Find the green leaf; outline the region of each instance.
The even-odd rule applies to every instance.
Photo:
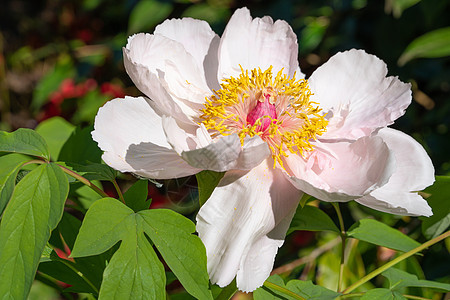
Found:
[[[450,54],[450,27],[445,27],[427,33],[417,38],[410,43],[402,54],[398,60],[398,65],[402,66],[413,59],[418,58],[435,58],[449,56]]]
[[[0,295],[7,295],[13,299],[21,299],[26,298],[34,278],[41,255],[49,238],[51,230],[55,228],[62,216],[64,205],[68,192],[68,184],[66,176],[56,164],[42,164],[29,173],[19,182],[5,211],[0,226]]]
[[[86,215],[73,249],[71,256],[76,257],[93,255],[101,253],[110,248],[120,240],[123,240],[118,250],[113,256],[104,272],[103,282],[100,291],[100,299],[165,299],[165,279],[164,268],[144,235],[141,219],[130,209],[115,199],[105,198],[93,203]]]
[[[0,131],[0,152],[12,152],[25,154],[44,158],[49,161],[50,157],[47,145],[44,139],[37,133],[33,130],[24,128],[21,128],[11,133]]]
[[[115,254],[106,268],[104,274],[104,280],[101,287],[99,299],[165,299],[165,277],[164,268],[153,249],[146,239],[143,232],[138,232],[134,229],[130,228],[129,237],[124,239],[119,249]]]
[[[432,288],[442,290],[446,292],[450,291],[450,284],[425,280],[419,280],[416,275],[410,274],[404,271],[394,268],[390,268],[381,274],[388,279],[390,284],[390,290],[399,290],[405,287],[421,287]]]
[[[408,298],[403,297],[400,293],[394,292],[389,289],[383,288],[378,288],[367,291],[361,298],[361,300],[405,300]]]
[[[199,238],[191,233],[195,231],[195,225],[189,220],[174,212],[167,210],[148,210],[135,213],[117,200],[110,198],[105,198],[95,202],[88,211],[79,233],[72,253],[73,257],[87,256],[102,253],[120,240],[122,240],[119,250],[115,254],[105,270],[104,279],[100,292],[100,298],[133,299],[137,298],[154,299],[164,299],[165,276],[163,266],[158,260],[156,254],[143,233],[146,232],[171,269],[189,293],[202,299],[211,299],[212,297],[208,289],[208,277],[206,269],[206,258],[205,249]]]
[[[286,295],[278,291],[269,288],[265,286],[263,286],[253,291],[253,296],[255,300],[266,300],[287,299],[293,299],[290,297],[286,297]],[[285,284],[282,278],[278,275],[271,275],[266,281],[274,284],[283,288],[286,288]]]
[[[132,10],[130,15],[128,29],[128,33],[130,34],[143,31],[144,32],[148,31],[161,22],[169,16],[173,9],[173,5],[169,2],[165,2],[156,0],[140,0],[137,4]]]
[[[199,197],[199,201],[201,207],[207,200],[208,200],[215,188],[218,184],[224,175],[226,173],[222,172],[217,172],[206,170],[200,172],[196,174],[196,178],[198,183]]]
[[[436,181],[432,186],[427,188],[424,192],[432,194],[427,198],[427,202],[431,207],[434,214],[430,217],[421,217],[422,223],[422,231],[425,237],[429,239],[435,238],[444,232],[450,225],[450,207],[448,204],[448,195],[450,195],[450,176],[436,176]]]
[[[341,294],[325,288],[321,286],[315,285],[310,281],[292,280],[287,283],[286,287],[290,290],[308,300],[331,300],[337,298]]]
[[[273,275],[268,278],[267,281],[281,288],[273,288],[266,284],[262,287],[258,289],[254,292],[254,300],[290,299],[297,299],[282,290],[285,289],[307,300],[332,300],[337,298],[342,293],[335,292],[321,286],[315,285],[311,281],[291,280],[285,286],[283,279],[277,275]]]
[[[42,78],[37,85],[34,91],[31,106],[32,110],[37,110],[43,106],[48,100],[51,93],[57,91],[60,85],[64,79],[69,78],[73,78],[76,72],[71,62],[64,61],[57,64],[52,68],[50,72],[43,77]]]
[[[97,163],[86,162],[84,165],[73,162],[67,162],[66,166],[75,171],[89,180],[99,180],[114,181],[116,177],[117,173],[114,169],[105,164]]]
[[[70,137],[63,146],[59,156],[59,160],[66,162],[84,163],[86,162],[101,163],[101,158],[102,152],[98,146],[96,142],[94,142],[91,135],[92,127],[87,127],[82,129],[78,128],[74,131]]]
[[[347,233],[348,236],[377,245],[382,246],[396,250],[407,252],[421,245],[420,244],[406,235],[397,230],[392,228],[385,224],[375,220],[371,219],[362,219],[356,223],[351,227]]]
[[[320,209],[306,204],[303,208],[299,205],[295,214],[291,222],[291,224],[287,234],[289,234],[297,230],[320,231],[329,231],[340,232],[340,231],[330,217]]]
[[[154,209],[141,211],[137,214],[142,215],[144,222],[143,226],[145,231],[153,242],[165,261],[184,287],[190,294],[199,299],[213,299],[209,289],[209,278],[206,269],[206,249],[198,236],[192,235],[195,231],[195,226],[191,221],[177,213],[170,210],[162,209]]]
[[[36,132],[40,134],[45,140],[49,148],[50,153],[52,160],[57,160],[62,147],[67,140],[75,129],[75,126],[68,122],[64,119],[60,117],[54,117],[41,122],[36,128]]]
[[[126,205],[131,208],[136,212],[149,208],[151,201],[148,197],[148,180],[139,180],[133,184],[123,195],[125,200]]]
[[[23,165],[26,161],[30,160],[29,157],[19,154],[12,153],[12,154],[5,155],[0,157],[0,216],[3,212],[3,211],[10,199],[14,190],[16,179],[19,171]]]

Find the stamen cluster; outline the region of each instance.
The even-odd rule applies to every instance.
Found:
[[[201,116],[202,122],[211,133],[215,137],[237,133],[242,143],[247,135],[251,137],[258,135],[266,142],[271,150],[274,161],[283,167],[282,157],[287,157],[289,152],[304,155],[314,149],[310,142],[324,133],[328,122],[324,117],[316,103],[310,100],[311,93],[306,79],[295,80],[295,74],[291,78],[280,71],[273,78],[272,66],[266,70],[254,69],[250,72],[241,68],[241,74],[236,78],[224,79],[220,89],[207,99]]]

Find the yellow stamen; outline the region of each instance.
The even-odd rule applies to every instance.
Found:
[[[283,167],[282,157],[287,157],[289,152],[302,155],[313,150],[312,141],[325,132],[328,121],[320,114],[321,110],[316,103],[310,100],[311,93],[306,79],[295,80],[295,73],[292,78],[279,71],[274,78],[271,65],[267,70],[255,69],[251,70],[251,74],[241,67],[241,74],[236,78],[224,79],[219,90],[214,91],[214,95],[206,99],[205,107],[202,111],[201,119],[206,128],[212,132],[213,136],[226,135],[237,133],[243,145],[246,135],[252,137],[257,135],[267,142],[271,151],[274,162]],[[266,99],[275,106],[277,111],[277,119],[271,119],[270,125],[262,132],[261,125],[265,118],[271,118],[267,116],[263,116],[251,124],[247,122],[246,117],[257,101],[262,102]]]

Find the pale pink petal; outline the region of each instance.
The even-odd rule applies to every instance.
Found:
[[[296,155],[290,155],[285,159],[288,173],[292,175],[291,180],[295,187],[321,200],[328,201],[348,201],[362,196],[385,184],[395,169],[395,160],[393,155],[387,146],[380,137],[364,137],[352,142],[340,142],[324,143],[318,144],[313,154],[306,159]]]
[[[431,216],[433,213],[426,200],[416,193],[394,190],[386,188],[382,189],[378,189],[368,195],[365,196],[356,200],[356,202],[376,210],[399,215],[420,216]]]
[[[122,172],[131,172],[145,177],[162,179],[187,176],[201,171],[194,168],[189,165],[172,149],[168,143],[161,124],[161,118],[151,107],[144,98],[125,97],[124,99],[115,99],[108,102],[100,108],[95,120],[92,136],[99,146],[105,152],[103,158],[106,163],[112,167]]]
[[[138,88],[155,102],[158,107],[157,109],[166,115],[171,115],[181,121],[188,123],[192,123],[192,119],[197,119],[199,115],[198,106],[205,102],[205,97],[211,94],[211,91],[207,85],[203,70],[203,66],[198,66],[193,56],[186,51],[182,44],[161,35],[137,34],[129,38],[126,48],[123,49],[125,67],[130,77]]]
[[[399,190],[408,191],[420,191],[433,184],[435,171],[431,160],[424,148],[415,140],[410,136],[400,131],[389,128],[383,128],[376,135],[382,138],[389,148],[394,153],[396,161],[396,170],[390,178],[388,184],[389,186]]]
[[[270,158],[248,172],[238,171],[231,171],[227,172],[211,196],[201,208],[197,216],[197,230],[206,248],[207,256],[208,271],[212,282],[222,287],[228,285],[237,274],[237,285],[240,290],[247,291],[252,291],[262,285],[272,269],[276,252],[283,242],[292,217],[302,193],[292,186],[281,171],[273,168],[273,162]]]
[[[219,36],[213,32],[207,22],[190,18],[184,18],[182,19],[174,19],[166,20],[155,28],[154,34],[159,34],[182,44],[186,51],[193,56],[198,66],[203,66],[205,73],[205,77],[211,89],[220,89],[217,78],[218,58],[218,48],[220,40]]]
[[[314,72],[308,81],[312,93],[311,100],[317,102],[329,118],[329,122],[326,133],[320,139],[344,138],[353,139],[370,135],[373,131],[391,124],[398,118],[403,115],[406,108],[411,102],[411,95],[410,84],[403,83],[395,76],[386,77],[387,71],[386,64],[374,55],[370,55],[362,50],[352,50],[336,54]]]
[[[431,185],[434,181],[434,167],[424,148],[411,137],[399,131],[390,128],[386,128],[379,131],[377,135],[382,138],[394,154],[396,161],[396,169],[386,185],[380,187],[364,197],[356,200],[358,202],[369,207],[386,212],[404,215],[418,215],[431,216],[432,212],[426,201],[415,192],[421,190]]]
[[[222,36],[219,48],[219,78],[229,78],[231,75],[235,77],[241,73],[240,66],[244,69],[250,70],[256,68],[261,68],[263,71],[272,66],[275,73],[284,68],[284,73],[292,76],[298,67],[298,49],[297,38],[291,27],[284,21],[278,20],[274,23],[272,19],[268,16],[261,18],[252,19],[248,8],[242,8],[235,11],[228,24]]]
[[[248,170],[258,165],[270,155],[270,151],[266,143],[262,141],[259,136],[247,137],[244,141],[243,147],[237,134],[228,135],[212,140],[203,124],[196,130],[195,134],[188,133],[177,124],[174,118],[164,116],[163,119],[163,127],[166,133],[168,141],[176,152],[187,162],[192,166],[199,169],[211,170],[220,172],[233,169]]]

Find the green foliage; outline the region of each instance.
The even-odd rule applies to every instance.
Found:
[[[102,151],[98,148],[97,144],[93,141],[91,135],[92,127],[86,127],[82,129],[77,128],[65,143],[60,151],[59,160],[67,162],[74,162],[79,164],[87,162],[100,163],[101,159]]]
[[[422,232],[426,238],[431,239],[436,237],[446,231],[450,225],[450,207],[448,204],[448,198],[450,194],[450,176],[437,176],[436,181],[432,186],[427,188],[424,192],[432,194],[427,199],[428,204],[432,207],[433,215],[429,217],[422,217]]]
[[[396,291],[401,291],[402,288],[407,287],[412,287],[431,288],[438,289],[442,290],[446,292],[450,291],[450,284],[446,283],[437,282],[426,280],[420,280],[414,275],[400,270],[395,268],[390,268],[381,274],[389,280],[389,285],[391,290]]]
[[[419,246],[421,244],[397,230],[390,227],[385,224],[375,220],[371,219],[364,219],[359,221],[352,226],[347,233],[348,236],[377,245],[382,246],[396,250],[407,252]]]
[[[9,152],[20,153],[45,158],[43,159],[49,160],[50,158],[48,147],[45,141],[39,134],[32,130],[24,128],[21,128],[11,133],[0,131],[0,152]]]
[[[201,299],[207,299],[212,298],[208,289],[208,277],[206,271],[206,260],[204,247],[199,238],[191,234],[195,229],[194,224],[171,210],[147,210],[136,213],[116,200],[109,198],[105,198],[94,203],[87,213],[76,242],[72,253],[72,257],[78,257],[98,254],[105,251],[122,239],[121,245],[106,268],[100,295],[108,298],[117,293],[118,299],[132,299],[140,295],[147,295],[149,299],[159,299],[164,296],[165,276],[163,267],[145,236],[147,234],[171,269],[189,293]],[[121,270],[122,275],[118,280],[117,271]],[[187,262],[186,257],[190,257]]]
[[[310,281],[292,280],[285,284],[282,278],[276,274],[268,278],[265,285],[254,292],[254,299],[256,300],[295,299],[318,300],[331,300],[335,299],[341,294],[327,289],[323,287],[314,284]],[[295,297],[297,295],[303,298]]]
[[[367,291],[361,298],[361,300],[405,300],[408,299],[404,297],[401,293],[384,288],[378,288]]]
[[[69,168],[76,171],[87,179],[92,180],[99,180],[114,181],[116,177],[117,173],[114,169],[105,164],[97,163],[85,162],[85,164],[80,164],[72,162],[69,162],[65,165]]]
[[[137,4],[133,9],[130,15],[128,27],[128,33],[131,34],[139,32],[144,32],[149,31],[159,23],[169,16],[173,8],[172,4],[169,2],[160,1],[156,0],[140,0]]]
[[[133,184],[124,194],[125,204],[136,212],[146,209],[148,209],[151,203],[151,199],[147,199],[148,197],[148,180],[139,180]]]
[[[402,66],[413,59],[418,58],[433,58],[449,56],[450,54],[450,27],[446,27],[431,31],[417,38],[410,43],[406,48],[398,60],[398,64]]]
[[[196,174],[196,178],[198,183],[199,197],[199,201],[201,207],[207,200],[208,200],[215,188],[218,184],[224,175],[226,173],[222,172],[217,172],[206,170],[200,172]]]
[[[68,183],[66,177],[59,167],[52,163],[41,165],[25,176],[16,187],[10,201],[5,209],[0,227],[0,294],[17,299],[25,298],[29,291],[42,253],[50,235],[50,231],[56,227],[62,216],[64,205],[68,191]]]
[[[4,209],[9,201],[12,195],[19,170],[21,169],[24,163],[31,159],[27,158],[29,157],[19,154],[13,154],[15,153],[6,155],[0,157],[0,215],[2,214]]]
[[[287,234],[288,234],[296,230],[321,231],[329,231],[340,232],[340,231],[335,224],[328,215],[318,208],[306,204],[303,208],[299,205],[295,214],[293,218],[289,229]]]
[[[42,122],[36,127],[36,132],[42,136],[46,142],[48,146],[51,158],[54,160],[57,160],[62,147],[67,140],[75,129],[75,126],[60,117],[56,117],[49,119]]]

